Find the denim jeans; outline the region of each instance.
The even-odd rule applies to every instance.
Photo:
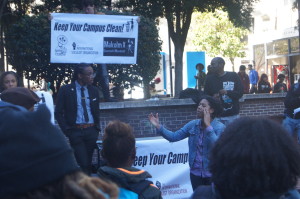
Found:
[[[300,143],[300,119],[294,119],[287,116],[286,115],[285,119],[284,119],[282,124],[283,126],[288,132],[291,136],[294,136],[294,133],[298,133],[297,134],[298,143]]]

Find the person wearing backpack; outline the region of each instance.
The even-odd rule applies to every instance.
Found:
[[[119,195],[119,199],[162,199],[161,192],[152,182],[146,179],[153,177],[146,171],[142,170],[132,167],[136,155],[136,151],[135,140],[131,126],[125,123],[118,121],[111,121],[107,126],[104,133],[103,140],[103,147],[101,153],[103,157],[107,162],[107,166],[100,167],[97,173],[100,178],[109,181],[116,183],[120,188]]]

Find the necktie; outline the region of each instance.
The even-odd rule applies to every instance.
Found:
[[[87,110],[86,104],[84,91],[84,87],[81,87],[81,102],[83,109],[84,113],[84,117],[86,124],[89,120]]]

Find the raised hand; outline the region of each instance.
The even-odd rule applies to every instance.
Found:
[[[157,129],[160,128],[159,117],[158,118],[158,114],[157,112],[155,117],[153,114],[154,113],[152,113],[148,115],[148,118],[151,124],[155,126]]]
[[[203,110],[204,114],[204,118],[203,119],[205,126],[206,127],[210,126],[210,125],[212,119],[211,118],[211,114],[207,108],[206,108]]]

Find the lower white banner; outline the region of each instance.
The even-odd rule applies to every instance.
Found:
[[[152,176],[151,181],[161,190],[163,199],[175,199],[190,198],[193,192],[190,181],[190,172],[188,161],[188,141],[187,139],[177,142],[172,143],[162,138],[160,139],[153,139],[149,140],[137,139],[136,145],[137,149],[137,152],[134,164],[133,166],[140,169],[148,171]]]

